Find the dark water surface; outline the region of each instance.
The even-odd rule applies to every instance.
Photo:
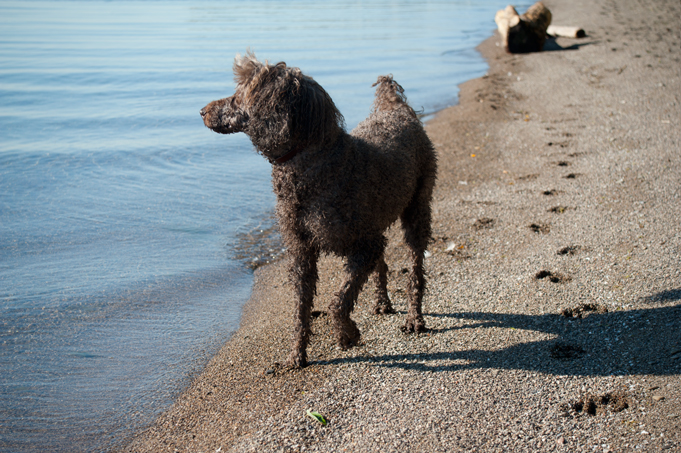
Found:
[[[0,451],[90,451],[110,448],[150,421],[165,408],[238,326],[240,311],[251,290],[250,260],[277,245],[263,245],[257,233],[270,228],[274,201],[269,182],[269,164],[253,152],[246,136],[222,136],[205,129],[197,112],[208,102],[233,93],[231,66],[234,55],[251,47],[259,57],[300,67],[326,88],[352,128],[368,114],[377,75],[391,73],[404,87],[412,105],[427,114],[456,102],[457,84],[483,74],[487,67],[473,48],[492,31],[494,11],[506,5],[497,1],[246,1],[46,1],[0,2]]]

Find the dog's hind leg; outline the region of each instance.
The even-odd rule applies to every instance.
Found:
[[[431,236],[431,213],[430,202],[432,191],[432,184],[421,185],[421,188],[401,217],[402,225],[404,231],[405,241],[411,252],[412,266],[408,279],[408,310],[406,322],[403,329],[406,333],[425,331],[425,324],[422,314],[422,300],[425,289],[424,254]]]
[[[381,237],[378,241],[370,241],[364,246],[358,246],[355,254],[348,256],[345,268],[346,276],[342,286],[329,306],[333,321],[338,344],[344,350],[356,344],[360,338],[360,333],[355,323],[350,317],[360,291],[382,256],[385,245],[385,238]]]
[[[395,312],[388,295],[387,288],[387,279],[388,267],[382,254],[377,264],[374,275],[374,282],[376,286],[376,301],[373,310],[374,314],[391,314]]]
[[[311,322],[311,314],[318,276],[317,268],[318,252],[309,250],[304,250],[294,255],[290,268],[290,278],[293,285],[297,301],[295,309],[294,328],[294,335],[291,352],[286,364],[289,367],[298,368],[306,366],[307,362],[307,355],[306,351],[311,333],[310,320]]]

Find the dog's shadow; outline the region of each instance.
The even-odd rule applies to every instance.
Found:
[[[530,315],[481,312],[465,312],[446,314],[429,314],[425,317],[455,319],[455,326],[429,330],[429,334],[435,336],[455,330],[461,331],[456,341],[465,345],[468,333],[472,328],[507,329],[503,338],[513,345],[497,349],[466,349],[443,351],[447,346],[435,341],[441,352],[368,356],[360,354],[354,357],[315,362],[320,365],[356,362],[365,362],[377,366],[436,372],[482,368],[503,369],[519,369],[558,375],[616,375],[639,374],[668,375],[681,373],[681,304],[670,306],[618,311],[601,314],[593,313],[581,319],[568,318],[558,314]],[[681,288],[655,294],[645,300],[650,304],[681,300]],[[551,337],[538,341],[522,342],[523,331],[537,331]]]

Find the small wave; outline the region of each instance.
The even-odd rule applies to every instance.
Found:
[[[263,217],[256,226],[246,231],[237,233],[233,247],[234,259],[238,260],[246,264],[249,268],[254,270],[261,266],[274,262],[281,258],[285,251],[274,213],[270,212]]]

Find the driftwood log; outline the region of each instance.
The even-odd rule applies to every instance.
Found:
[[[513,6],[509,5],[503,10],[498,11],[495,16],[495,20],[507,51],[511,53],[520,53],[537,52],[542,50],[547,37],[547,29],[550,24],[552,16],[550,11],[546,8],[542,2],[537,2],[528,9],[523,15],[519,15]]]

